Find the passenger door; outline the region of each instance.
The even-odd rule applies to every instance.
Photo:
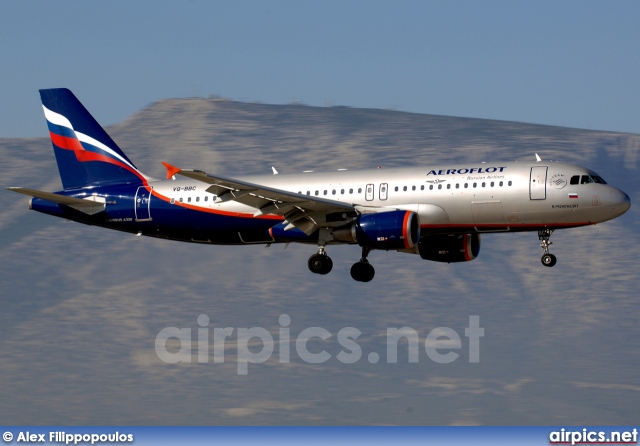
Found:
[[[547,166],[536,166],[531,168],[530,181],[530,200],[542,200],[546,199],[546,190]]]
[[[146,186],[140,186],[137,190],[134,202],[134,206],[135,216],[136,221],[146,221],[151,220],[150,211],[150,199],[151,195]]]

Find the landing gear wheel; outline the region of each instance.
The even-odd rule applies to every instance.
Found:
[[[309,270],[314,273],[324,275],[328,274],[332,269],[333,263],[330,257],[325,254],[314,254],[309,258],[308,263]]]
[[[374,267],[367,262],[360,261],[354,264],[351,268],[351,275],[354,280],[361,282],[369,282],[373,279],[375,275],[375,271]]]
[[[553,230],[551,229],[547,229],[543,230],[539,230],[538,233],[539,240],[541,241],[540,246],[543,250],[543,254],[541,258],[541,262],[544,266],[548,267],[552,267],[556,264],[557,260],[555,255],[549,253],[549,246],[553,243],[549,240]]]
[[[352,265],[351,270],[351,275],[354,280],[361,282],[370,282],[374,278],[375,274],[375,270],[373,266],[369,264],[367,258],[372,249],[363,246],[362,251],[362,255],[360,261]]]
[[[544,254],[541,258],[541,262],[544,266],[548,267],[552,267],[556,264],[557,260],[555,255],[546,253],[548,254]]]

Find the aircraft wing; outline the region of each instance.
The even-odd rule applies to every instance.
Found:
[[[210,185],[205,191],[217,195],[216,202],[234,201],[256,208],[255,217],[267,214],[273,214],[283,216],[287,225],[286,229],[297,228],[308,234],[315,232],[320,226],[334,226],[346,223],[350,217],[356,217],[355,204],[331,200],[308,195],[304,195],[266,186],[210,174],[197,170],[184,170],[165,164],[170,174],[179,174]],[[338,214],[340,215],[332,218],[330,214]]]

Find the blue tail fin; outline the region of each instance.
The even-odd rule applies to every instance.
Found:
[[[64,190],[92,186],[126,183],[143,183],[147,180],[85,108],[69,89],[45,89],[40,91],[44,111]]]

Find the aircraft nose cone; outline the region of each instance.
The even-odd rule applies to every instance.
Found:
[[[622,215],[631,207],[630,198],[627,194],[620,190],[615,189],[610,192],[609,198],[611,205],[613,205],[616,211],[619,212],[618,215]]]

